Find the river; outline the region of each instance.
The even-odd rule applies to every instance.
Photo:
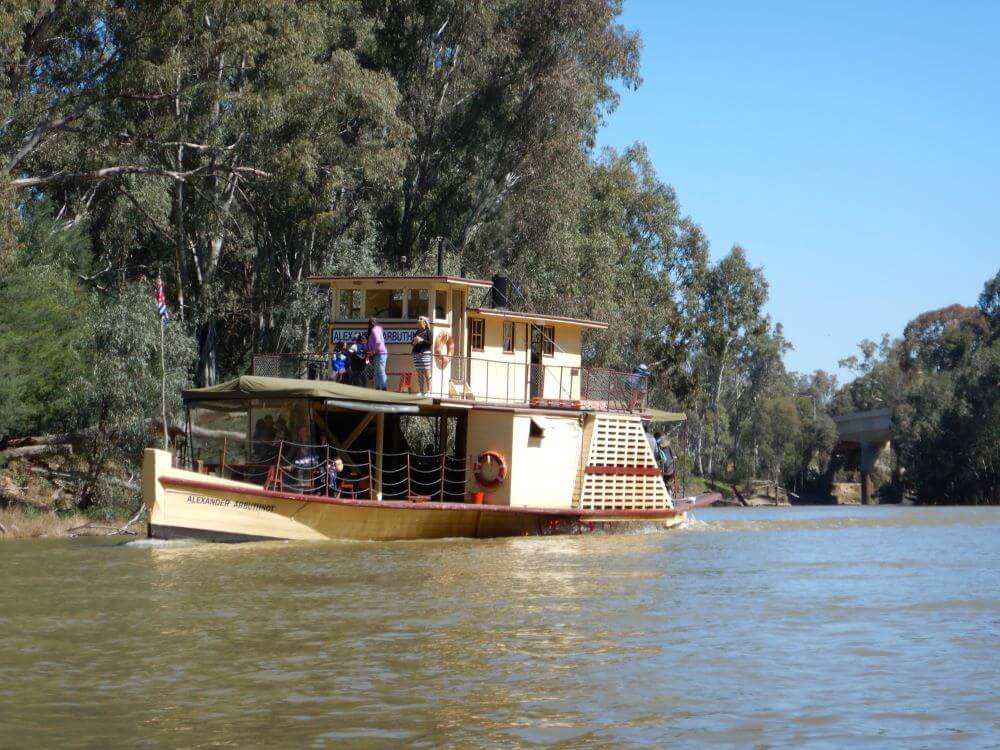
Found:
[[[211,545],[110,540],[42,540],[0,544],[0,746],[6,748],[435,747],[1000,748],[1000,508],[882,508],[706,509],[680,530],[632,535],[434,542]]]

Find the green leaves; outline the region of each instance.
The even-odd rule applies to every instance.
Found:
[[[122,467],[138,465],[144,448],[160,443],[162,432],[155,424],[161,413],[161,362],[160,325],[151,285],[129,284],[114,298],[106,298],[90,317],[86,338],[87,368],[73,384],[73,413],[76,424],[87,436],[86,455],[91,468],[91,482],[85,493],[84,506],[91,502],[100,476],[114,465]],[[175,425],[180,424],[182,415],[181,390],[190,384],[191,363],[195,356],[195,346],[183,324],[173,322],[164,329],[164,351],[168,421]]]
[[[66,226],[52,217],[51,212],[45,204],[34,204],[26,208],[18,239],[24,250],[12,260],[6,272],[0,275],[0,439],[11,434],[34,434],[61,429],[67,426],[72,398],[71,384],[83,370],[85,351],[82,340],[91,304],[91,297],[74,274],[89,266],[90,245],[80,226]]]

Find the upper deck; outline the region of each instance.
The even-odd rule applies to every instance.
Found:
[[[412,391],[417,387],[411,349],[419,315],[428,317],[434,348],[430,394],[436,398],[464,403],[617,411],[643,411],[646,406],[646,388],[630,389],[628,373],[582,366],[583,331],[608,328],[605,322],[512,310],[505,280],[499,277],[489,281],[448,276],[312,276],[309,280],[329,288],[330,300],[325,352],[299,354],[263,354],[253,357],[253,375],[331,379],[330,354],[339,341],[350,342],[367,329],[367,319],[375,316],[383,328],[388,351],[389,391]]]

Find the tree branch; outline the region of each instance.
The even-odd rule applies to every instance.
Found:
[[[165,177],[178,181],[185,182],[194,177],[207,177],[216,176],[220,173],[237,174],[245,174],[258,177],[269,178],[271,173],[252,167],[233,167],[217,166],[210,171],[205,167],[184,171],[177,171],[160,168],[135,165],[123,165],[102,168],[86,172],[60,172],[50,175],[15,179],[9,184],[18,189],[24,189],[48,185],[97,181],[132,174]]]

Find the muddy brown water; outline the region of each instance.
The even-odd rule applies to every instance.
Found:
[[[240,545],[70,540],[0,543],[0,748],[442,747],[1000,748],[1000,508],[874,508],[702,509],[685,529],[636,535],[401,543],[271,543]]]

